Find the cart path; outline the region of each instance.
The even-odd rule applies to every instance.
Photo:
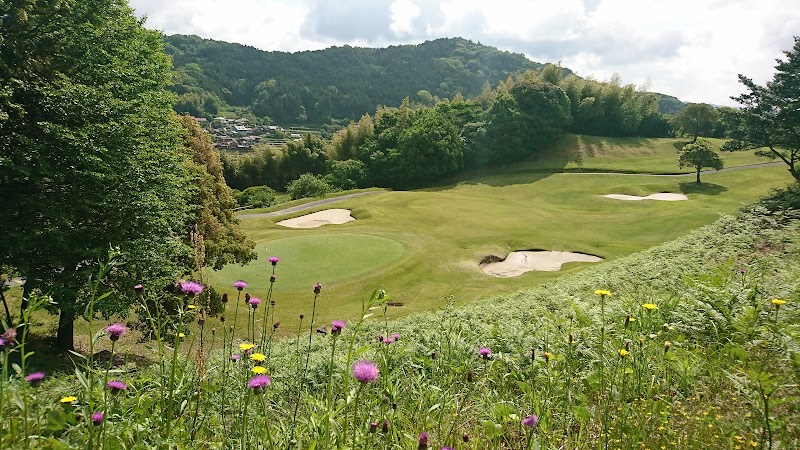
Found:
[[[275,217],[302,211],[323,205],[339,201],[368,195],[372,195],[387,192],[385,191],[371,191],[365,192],[344,195],[342,196],[322,199],[272,212],[265,213],[245,214],[237,215],[237,217],[241,219],[267,217]]]

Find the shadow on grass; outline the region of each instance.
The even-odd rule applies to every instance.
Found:
[[[718,195],[727,191],[728,190],[725,186],[709,183],[683,182],[679,184],[680,191],[685,194]]]

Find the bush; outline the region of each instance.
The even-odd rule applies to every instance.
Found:
[[[240,205],[256,208],[268,207],[274,204],[275,200],[275,191],[267,186],[256,186],[245,189],[237,198]]]
[[[316,177],[309,173],[307,173],[302,175],[297,179],[289,183],[286,189],[292,200],[311,197],[321,197],[331,191],[331,187],[323,180]]]
[[[794,183],[783,189],[779,189],[775,190],[765,197],[759,203],[771,211],[786,210],[791,209],[800,210],[800,183]]]

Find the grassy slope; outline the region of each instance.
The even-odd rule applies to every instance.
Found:
[[[521,249],[576,250],[613,259],[671,240],[757,199],[773,187],[781,186],[791,180],[780,166],[743,171],[703,174],[703,186],[697,187],[691,176],[679,177],[591,174],[560,174],[536,173],[535,168],[549,166],[536,159],[512,166],[495,168],[443,187],[407,192],[393,192],[338,202],[334,207],[351,208],[360,221],[308,230],[289,230],[273,224],[280,219],[246,219],[241,223],[260,249],[270,246],[271,241],[292,236],[322,236],[352,233],[382,236],[401,242],[407,249],[403,257],[383,267],[362,269],[366,276],[321,277],[308,275],[291,283],[306,287],[301,291],[280,283],[283,263],[278,265],[277,299],[292,298],[280,319],[293,328],[292,321],[310,307],[310,287],[318,281],[324,285],[321,320],[354,317],[363,299],[375,288],[384,288],[406,306],[397,312],[405,314],[439,308],[450,295],[460,304],[499,294],[506,294],[556,278],[564,273],[583,269],[587,264],[569,264],[559,273],[532,273],[513,279],[496,279],[482,273],[477,263],[488,254],[504,257],[509,251]],[[578,141],[586,154],[588,146],[597,148],[583,158],[582,169],[676,171],[675,139],[611,139],[567,135],[551,152],[562,155],[576,148],[571,142]],[[689,202],[626,202],[602,198],[606,193],[645,194],[664,191],[689,193]],[[241,277],[235,267],[211,276],[211,281],[223,290],[235,279],[258,276],[258,270],[246,269]],[[748,153],[735,154],[737,164],[758,163],[758,159]],[[321,244],[314,255],[337,258]],[[264,268],[263,259],[252,267]],[[264,291],[254,290],[253,295],[265,295]]]

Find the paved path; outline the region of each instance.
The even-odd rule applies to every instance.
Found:
[[[364,192],[322,199],[272,212],[251,214],[241,214],[236,216],[241,219],[265,217],[275,217],[302,211],[338,201],[357,197],[382,193],[386,191],[370,191],[368,192]]]

